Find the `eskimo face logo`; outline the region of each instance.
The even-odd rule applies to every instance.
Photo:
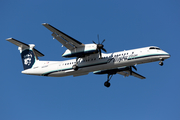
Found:
[[[24,64],[29,66],[31,64],[32,54],[26,54],[28,55],[24,55]]]
[[[27,50],[29,49],[25,50],[21,53],[21,56],[23,64],[24,69],[28,69],[32,67],[35,61],[35,58],[32,50]]]

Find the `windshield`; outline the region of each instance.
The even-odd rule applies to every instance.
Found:
[[[160,48],[156,47],[152,47],[148,48],[151,50],[153,49],[162,50]]]

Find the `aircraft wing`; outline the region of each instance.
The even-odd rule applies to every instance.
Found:
[[[130,71],[127,70],[118,72],[117,73],[126,77],[130,75]],[[145,77],[133,71],[132,72],[132,76],[142,79],[147,79]]]
[[[71,37],[59,30],[47,23],[43,23],[42,25],[44,26],[52,32],[53,32],[52,35],[53,37],[57,39],[60,43],[68,49],[71,50],[75,48],[81,47],[85,45]]]

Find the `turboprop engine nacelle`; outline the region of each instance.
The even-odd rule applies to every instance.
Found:
[[[94,54],[98,52],[97,47],[97,45],[95,44],[85,44],[85,46],[79,48],[75,48],[71,50],[67,49],[63,55],[61,56],[64,57],[68,57],[66,58],[73,57],[82,57],[87,55]]]

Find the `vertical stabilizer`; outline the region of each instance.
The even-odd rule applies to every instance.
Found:
[[[17,48],[20,50],[22,62],[23,64],[24,70],[32,68],[32,67],[37,59],[33,51],[33,48],[34,46],[31,48],[32,47],[22,49],[24,48],[21,47]]]
[[[10,38],[6,39],[6,40],[18,46],[18,50],[20,51],[22,61],[24,69],[24,70],[32,68],[36,61],[37,59],[38,61],[38,57],[45,56],[33,47],[35,47],[35,45],[33,44],[29,44],[29,45],[19,41],[12,38]]]

